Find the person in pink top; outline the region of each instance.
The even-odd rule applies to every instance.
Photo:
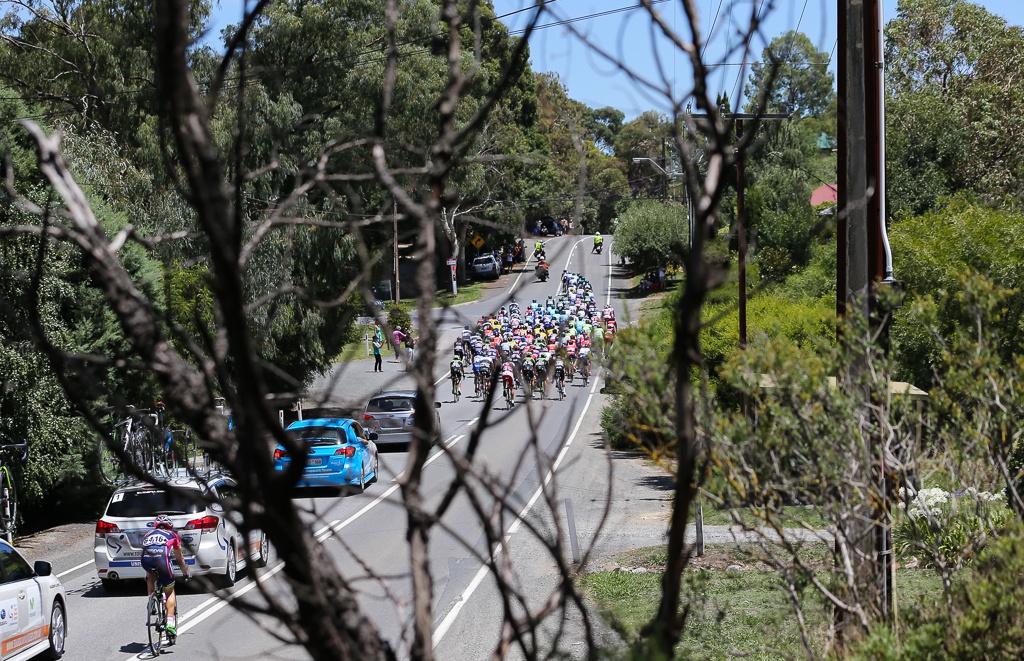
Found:
[[[402,329],[399,325],[393,332],[393,346],[395,353],[395,362],[400,362],[400,357],[401,345],[406,336],[406,334],[402,332]]]

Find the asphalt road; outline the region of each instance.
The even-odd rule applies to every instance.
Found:
[[[498,521],[507,546],[497,557],[507,564],[510,580],[522,588],[531,608],[544,602],[554,585],[557,565],[543,542],[565,534],[564,499],[572,499],[578,534],[585,551],[603,524],[609,549],[658,543],[664,530],[664,484],[647,476],[635,462],[621,469],[603,449],[599,434],[600,378],[570,384],[564,402],[549,398],[506,410],[498,400],[485,412],[482,401],[466,396],[454,403],[446,377],[448,355],[442,352],[437,373],[444,444],[457,456],[465,449],[469,436],[485,413],[490,425],[482,434],[478,460],[513,505]],[[361,604],[402,658],[408,653],[410,587],[405,522],[396,480],[405,468],[406,452],[381,452],[381,480],[359,496],[315,496],[302,501],[313,529],[346,577],[362,590]],[[485,659],[491,655],[500,633],[502,611],[493,578],[483,566],[494,550],[468,497],[457,497],[431,538],[430,568],[434,583],[435,650],[441,659]],[[54,563],[69,594],[68,658],[73,660],[147,658],[143,587],[139,584],[111,594],[100,585],[91,562],[91,539]],[[308,659],[303,649],[277,639],[287,635],[275,621],[248,617],[230,607],[229,600],[260,601],[260,591],[247,572],[228,593],[211,594],[189,585],[179,594],[179,640],[165,656],[170,659]],[[609,301],[622,316],[618,298],[626,285],[613,271],[609,237],[602,255],[591,254],[592,237],[568,236],[548,241],[548,258],[554,278],[541,284],[533,277],[532,264],[488,292],[487,299],[442,312],[440,348],[448,348],[462,327],[514,297],[522,304],[555,293],[562,268],[582,273],[592,281],[599,308]],[[372,391],[409,384],[400,364],[385,362],[385,374],[373,374],[370,360],[342,363],[311,389],[328,405],[360,404]],[[435,449],[426,468],[426,494],[429,504],[437,504],[453,473],[451,456]],[[271,595],[287,595],[274,554],[260,579]],[[554,643],[568,654],[580,649],[580,627],[570,621],[566,636]],[[541,497],[541,486],[547,478],[559,490],[555,498]],[[479,500],[488,505],[491,499],[478,487]]]

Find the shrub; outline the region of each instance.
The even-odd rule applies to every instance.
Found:
[[[397,304],[393,303],[388,303],[384,308],[387,314],[387,324],[390,329],[401,328],[405,331],[412,330],[412,322],[410,314],[404,308]]]
[[[978,552],[995,532],[1005,527],[1013,517],[1012,511],[1006,507],[1004,496],[969,488],[962,491],[949,492],[936,488],[927,488],[913,494],[902,487],[899,491],[898,516],[892,529],[893,547],[899,555],[916,557],[924,566],[958,568],[975,560]]]

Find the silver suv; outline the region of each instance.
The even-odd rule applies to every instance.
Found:
[[[146,571],[141,568],[142,539],[151,529],[156,515],[164,514],[170,518],[181,538],[183,555],[192,575],[215,575],[223,587],[233,586],[240,565],[255,567],[266,566],[269,550],[265,533],[257,531],[250,532],[248,545],[239,528],[219,502],[234,497],[235,481],[225,474],[214,474],[201,480],[183,473],[168,482],[174,489],[167,489],[142,482],[133,483],[119,488],[112,494],[104,513],[95,528],[94,555],[95,568],[104,587],[113,588],[126,579],[144,579]]]
[[[415,421],[413,408],[417,392],[411,390],[382,391],[372,396],[367,403],[362,417],[364,427],[377,433],[376,443],[380,448],[391,444],[406,445],[412,441]],[[436,410],[441,407],[441,402],[435,402],[435,432],[440,435],[440,417]]]

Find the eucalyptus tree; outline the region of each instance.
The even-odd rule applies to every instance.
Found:
[[[65,393],[98,433],[105,428],[90,409],[102,379],[107,369],[144,369],[164,393],[164,399],[203,440],[209,453],[238,479],[238,496],[223,503],[249,529],[262,529],[278,551],[286,599],[272,589],[265,575],[254,577],[262,600],[232,599],[234,608],[271,615],[316,659],[433,659],[435,589],[430,564],[431,538],[458,497],[470,502],[477,528],[457,540],[475,553],[478,539],[503,546],[509,516],[539,541],[559,578],[536,593],[517,584],[514,569],[486,553],[479,559],[502,596],[502,622],[493,647],[499,657],[515,646],[524,658],[546,658],[569,647],[564,631],[542,636],[545,622],[563,623],[571,610],[581,615],[588,658],[600,655],[587,610],[573,582],[564,538],[523,517],[511,483],[489,470],[479,451],[490,421],[488,399],[464,451],[442,448],[455,468],[440,503],[427,502],[422,484],[434,427],[436,321],[433,310],[441,217],[457,198],[451,187],[459,167],[481,162],[481,134],[491,117],[530,115],[528,88],[524,88],[529,36],[550,3],[538,2],[523,37],[494,50],[502,64],[488,71],[482,40],[492,16],[479,3],[456,0],[257,2],[227,38],[227,54],[212,68],[193,59],[194,26],[188,0],[161,0],[152,4],[153,66],[165,177],[190,210],[192,224],[182,232],[147,233],[106,226],[61,152],[61,134],[26,121],[53,205],[42,205],[14,189],[11,202],[31,217],[0,228],[0,236],[33,240],[42,253],[58,245],[87,263],[91,285],[108,307],[124,336],[130,359],[116,364],[71,354],[52,342],[31,313],[23,326],[44,352]],[[375,263],[383,256],[372,235],[384,223],[392,201],[403,219],[415,263],[421,351],[410,371],[416,386],[415,432],[400,483],[411,601],[397,606],[408,634],[397,652],[360,605],[359,574],[332,562],[291,496],[305,466],[296,460],[286,471],[274,471],[272,449],[280,442],[292,456],[305,456],[308,447],[283,432],[273,407],[278,390],[303,378],[285,370],[320,358],[265,349],[267,333],[253,326],[254,317],[319,332],[319,310],[344,310],[357,292],[369,297]],[[719,231],[724,171],[754,145],[749,137],[738,140],[710,93],[695,3],[687,2],[687,28],[677,32],[648,0],[643,0],[640,14],[686,58],[694,72],[694,85],[684,96],[709,118],[699,126],[690,123],[665,70],[657,81],[634,77],[635,85],[664,100],[672,115],[651,117],[649,133],[685,171],[695,213],[692,245],[678,255],[687,273],[674,313],[672,365],[677,455],[664,575],[658,609],[643,634],[651,652],[670,658],[685,626],[683,575],[692,551],[684,540],[704,461],[696,420],[696,394],[690,376],[700,363],[701,306],[710,292],[727,278],[728,264],[707,255],[707,245]],[[164,304],[132,278],[121,251],[129,241],[146,246],[192,239],[211,313],[191,328],[168,322]],[[556,134],[578,159],[564,182],[574,190],[573,212],[580,218],[588,183],[588,151],[600,152],[584,135],[586,112],[581,106],[553,104],[548,121],[566,123]],[[542,470],[554,460],[534,433],[522,458]],[[558,517],[557,481],[544,479],[541,505],[548,517]],[[231,430],[214,405],[220,393],[234,412]],[[706,172],[695,170],[696,134],[700,134]],[[615,57],[570,28],[601,59]],[[743,43],[750,43],[759,27],[751,12]],[[47,260],[39,260],[33,273],[47,275]]]
[[[964,190],[996,203],[1018,198],[1024,189],[1021,146],[1024,123],[1015,109],[1023,92],[1021,73],[1024,68],[1024,36],[1020,26],[1015,26],[981,6],[964,0],[901,0],[895,16],[886,26],[888,168],[892,212],[918,214],[933,209],[942,198]]]

